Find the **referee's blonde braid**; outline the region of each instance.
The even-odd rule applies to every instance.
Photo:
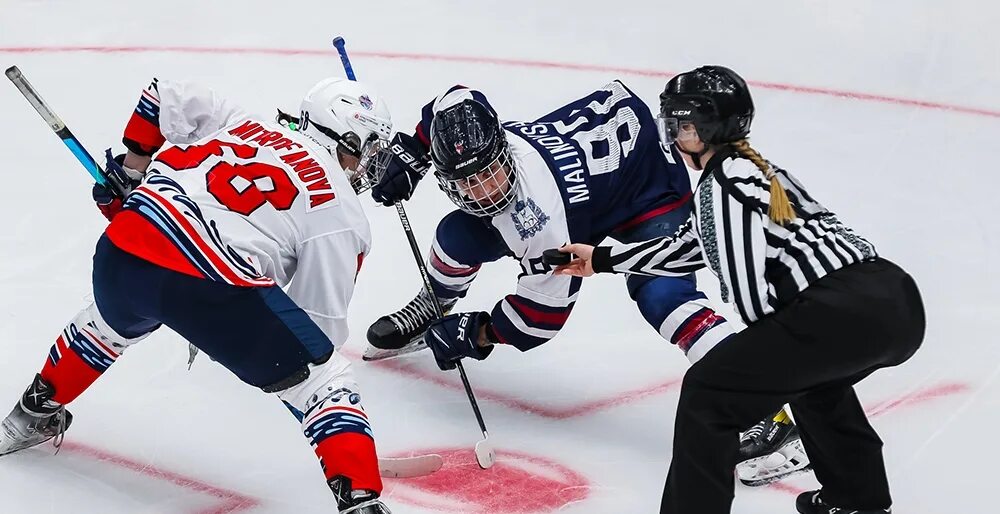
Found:
[[[770,182],[770,202],[768,212],[769,218],[775,223],[782,225],[795,219],[796,214],[792,205],[772,166],[754,149],[750,145],[746,139],[742,139],[729,143],[739,155],[753,162],[763,173]]]

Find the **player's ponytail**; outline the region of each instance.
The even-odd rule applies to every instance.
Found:
[[[775,223],[783,225],[795,218],[796,214],[792,205],[772,166],[754,149],[750,145],[746,139],[742,139],[729,143],[741,157],[748,159],[756,165],[770,182],[770,200],[768,212],[769,218]]]

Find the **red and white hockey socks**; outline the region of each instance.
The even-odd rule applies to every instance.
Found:
[[[91,304],[70,321],[51,348],[40,375],[55,389],[54,401],[63,405],[70,403],[88,388],[115,362],[125,348],[141,339],[124,339],[113,332],[100,317],[95,304]]]
[[[380,475],[373,434],[361,402],[361,398],[348,360],[335,351],[328,361],[320,365],[310,367],[310,376],[305,382],[277,394],[302,423],[302,429],[319,459],[327,481],[340,475],[349,478],[353,489],[364,489],[380,494],[383,487]]]

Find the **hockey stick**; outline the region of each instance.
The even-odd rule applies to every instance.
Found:
[[[39,115],[48,123],[50,127],[69,149],[97,183],[111,187],[116,196],[123,199],[127,196],[125,185],[101,168],[61,119],[41,97],[37,91],[24,76],[17,66],[12,66],[6,70],[5,74],[34,108]],[[193,345],[189,345],[188,369],[190,370],[199,350]],[[109,148],[107,156],[111,160],[111,152]]]
[[[15,86],[38,113],[90,174],[99,184],[111,187],[115,194],[122,198],[125,198],[125,189],[118,181],[111,179],[108,173],[102,169],[60,118],[40,96],[37,91],[27,80],[17,66],[12,66],[5,71],[6,76]]]
[[[443,458],[437,454],[429,454],[410,457],[390,458],[378,458],[379,473],[381,477],[392,478],[414,478],[429,475],[439,470],[443,467]]]
[[[496,460],[495,452],[490,443],[487,429],[473,390],[462,364],[459,360],[456,365],[473,411],[484,438],[475,444],[475,453],[478,464],[483,470],[492,467]],[[437,318],[444,317],[443,310],[433,290],[428,272],[405,210],[401,202],[397,201],[394,205],[409,243],[410,248],[422,278],[425,289],[432,301]],[[354,81],[356,78],[345,47],[345,40],[338,35],[332,42],[338,52],[348,79]]]

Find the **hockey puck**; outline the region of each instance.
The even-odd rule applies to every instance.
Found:
[[[562,252],[557,249],[544,250],[542,257],[543,263],[553,266],[565,265],[571,262],[572,258],[572,254]]]

